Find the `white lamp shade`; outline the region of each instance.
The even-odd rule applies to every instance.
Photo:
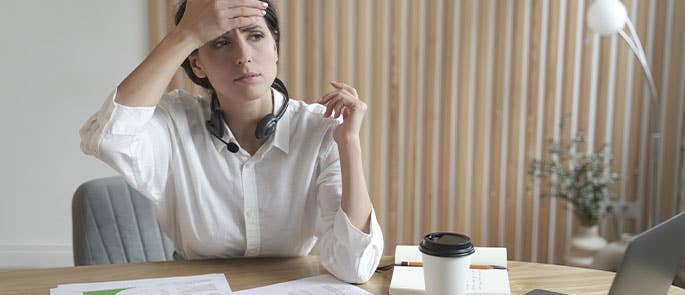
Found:
[[[587,25],[596,33],[603,35],[610,35],[619,32],[625,24],[628,16],[626,9],[622,2],[618,0],[595,0],[590,7],[587,16]]]

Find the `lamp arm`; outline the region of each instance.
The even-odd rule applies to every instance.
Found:
[[[640,63],[644,74],[647,79],[650,93],[652,99],[656,99],[657,93],[656,87],[649,66],[645,57],[643,51],[640,51],[641,47],[638,47],[639,41],[634,43],[632,39],[623,31],[618,31],[619,35],[627,44],[633,53]]]
[[[648,60],[647,59],[645,55],[643,47],[642,49],[641,41],[637,32],[634,25],[630,19],[631,18],[627,18],[626,21],[626,26],[630,32],[631,38],[639,50],[644,60]]]
[[[634,26],[630,19],[626,19],[626,25],[631,36],[628,36],[623,30],[618,33],[626,42],[640,62],[649,86],[649,93],[651,94],[650,107],[652,113],[650,117],[652,128],[652,159],[649,163],[651,174],[650,204],[649,219],[648,223],[650,228],[656,223],[656,196],[658,181],[657,177],[660,166],[660,161],[659,157],[661,146],[661,129],[657,119],[660,118],[660,111],[656,100],[657,96],[656,84],[654,83],[654,79],[647,63],[647,57],[641,43]]]
[[[648,222],[649,227],[653,226],[656,221],[656,199],[657,175],[659,167],[657,163],[659,159],[661,140],[661,136],[660,127],[657,120],[660,116],[660,112],[657,101],[657,92],[654,80],[649,67],[648,62],[635,28],[630,19],[626,19],[626,25],[630,33],[630,37],[626,32],[622,30],[618,32],[621,37],[628,45],[633,53],[641,64],[645,76],[648,82],[648,88],[651,96],[650,105],[651,112],[650,119],[652,127],[652,132],[651,136],[652,142],[652,159],[650,162],[651,177],[650,201],[650,208]]]
[[[626,25],[630,33],[630,37],[623,31],[619,31],[618,33],[627,44],[642,66],[643,72],[648,81],[648,85],[651,96],[652,99],[656,99],[658,93],[655,84],[650,68],[648,64],[647,59],[641,44],[640,40],[632,23],[630,19],[626,19]]]

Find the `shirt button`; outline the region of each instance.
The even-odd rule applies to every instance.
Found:
[[[253,210],[247,210],[246,215],[248,218],[253,218],[254,215]]]

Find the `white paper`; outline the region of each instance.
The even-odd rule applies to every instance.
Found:
[[[233,294],[238,295],[259,295],[276,294],[299,295],[325,295],[329,294],[338,295],[369,295],[372,294],[358,287],[341,281],[330,275],[321,275],[298,280],[297,280],[246,290],[238,291]]]
[[[499,294],[510,294],[508,275],[506,270],[494,270],[496,269],[484,270],[470,269],[466,284],[467,294],[472,295]],[[425,294],[425,284],[423,278],[423,267],[406,267],[396,266],[392,279],[390,293],[394,295],[409,294]]]
[[[227,281],[223,274],[208,274],[204,275],[162,278],[154,279],[148,279],[120,281],[92,283],[64,284],[50,290],[50,295],[82,295],[86,292],[91,292],[124,289],[110,294],[123,295],[135,295],[139,294],[152,295],[187,295],[191,294],[206,295],[230,295],[231,291]]]
[[[470,269],[471,278],[467,278],[467,293],[472,295],[479,294],[477,295],[494,294],[510,294],[508,275],[507,270],[498,270],[494,269],[488,270],[478,270]]]
[[[507,270],[487,269],[488,270],[470,269],[469,272],[470,276],[467,280],[467,294],[471,295],[510,294],[510,286]],[[425,294],[425,286],[423,272],[423,267],[395,266],[392,277],[390,287],[390,294],[395,295],[421,295]],[[507,257],[506,248],[476,247],[476,250],[472,257],[472,264],[507,266]],[[395,255],[395,263],[398,264],[404,261],[422,261],[422,255],[417,245],[397,245]]]

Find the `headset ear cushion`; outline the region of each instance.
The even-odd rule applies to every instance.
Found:
[[[274,133],[276,128],[277,121],[278,121],[276,117],[272,114],[269,114],[263,118],[259,123],[255,131],[255,135],[257,139],[262,139],[267,137]]]

